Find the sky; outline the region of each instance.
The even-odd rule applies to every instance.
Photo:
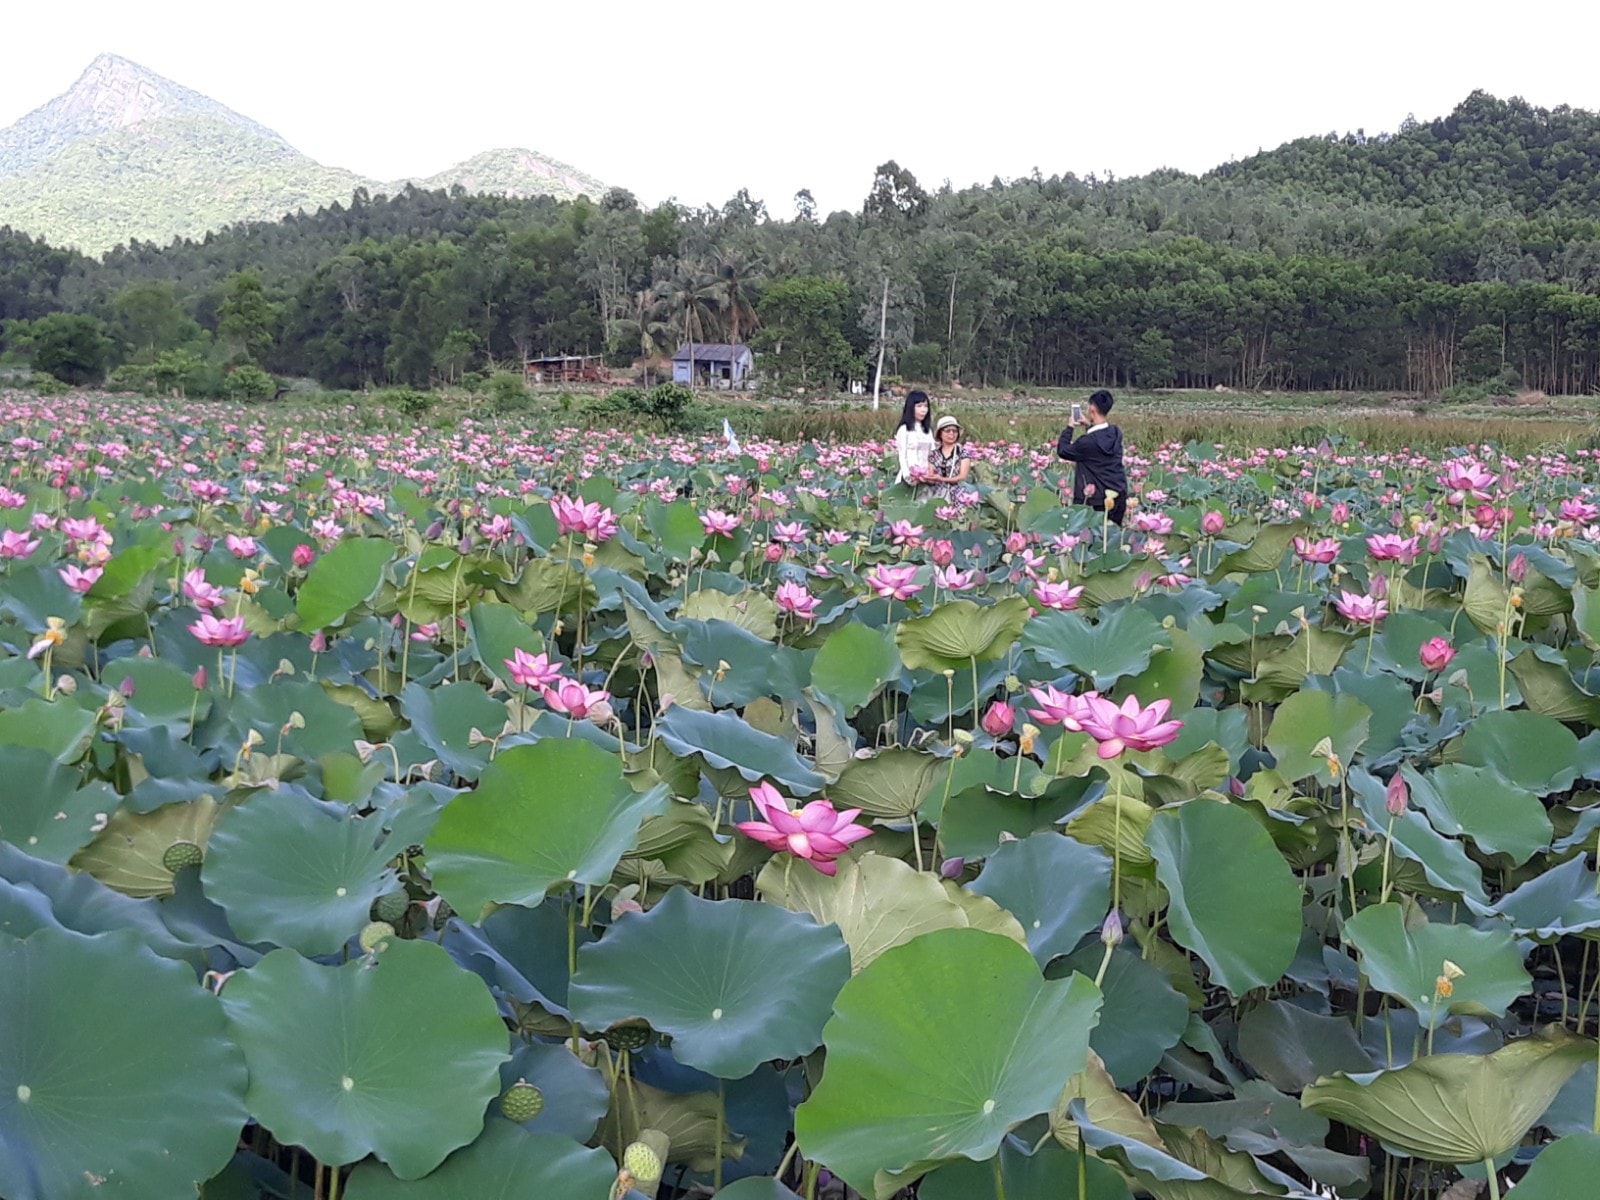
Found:
[[[78,0],[67,23],[59,7],[5,0],[6,67],[0,73],[0,128],[68,88],[97,53],[118,53],[271,127],[312,158],[383,180],[428,175],[490,147],[526,146],[632,191],[644,202],[720,203],[745,187],[777,216],[792,216],[794,193],[807,187],[823,210],[859,208],[878,164],[892,157],[929,189],[1032,174],[1132,175],[1167,166],[1197,173],[1307,134],[1393,131],[1409,113],[1422,120],[1445,114],[1476,88],[1546,107],[1600,108],[1600,77],[1587,60],[1600,32],[1600,5],[1591,0],[1549,0],[1536,11],[1469,2],[1350,0],[1337,4],[1148,0],[1138,4],[988,0],[976,5],[880,0],[808,0],[700,7],[636,0],[536,3],[207,0]]]

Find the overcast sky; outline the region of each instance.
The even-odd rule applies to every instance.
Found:
[[[784,217],[798,188],[809,187],[823,209],[859,207],[877,163],[893,157],[931,188],[1044,172],[1139,174],[1164,165],[1196,172],[1309,133],[1393,130],[1409,112],[1424,120],[1447,112],[1475,88],[1536,103],[1600,109],[1600,75],[1590,64],[1600,25],[1596,0],[1555,0],[1530,8],[1365,0],[1323,5],[1147,0],[1143,4],[995,1],[964,5],[848,0],[696,6],[635,0],[545,0],[541,3],[206,0],[80,0],[68,7],[5,0],[0,127],[66,89],[98,52],[119,53],[268,125],[312,157],[380,179],[432,174],[485,148],[524,145],[632,190],[644,201],[722,202],[742,185]]]

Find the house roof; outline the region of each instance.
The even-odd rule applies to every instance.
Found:
[[[740,356],[749,352],[749,347],[744,344],[704,343],[693,343],[693,357],[696,362],[730,363]],[[673,362],[688,362],[690,357],[690,345],[686,343],[681,345],[673,357]]]

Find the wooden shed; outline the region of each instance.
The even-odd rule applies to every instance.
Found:
[[[609,374],[600,356],[561,355],[527,359],[525,363],[525,376],[528,383],[588,383],[605,382],[609,380]]]

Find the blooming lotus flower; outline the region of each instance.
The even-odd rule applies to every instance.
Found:
[[[879,564],[867,572],[863,578],[879,597],[889,599],[908,600],[920,591],[920,586],[914,581],[917,569],[914,564],[893,565]]]
[[[220,618],[205,612],[196,622],[189,625],[188,629],[202,644],[220,647],[236,647],[249,638],[243,616]]]
[[[1115,702],[1091,693],[1082,698],[1079,722],[1083,730],[1098,741],[1097,754],[1102,760],[1116,757],[1125,750],[1146,751],[1169,744],[1177,738],[1183,727],[1182,720],[1166,720],[1171,701],[1166,698],[1158,699],[1146,708],[1141,706],[1136,697],[1130,695],[1119,707]]]
[[[1340,549],[1339,540],[1331,538],[1311,539],[1299,536],[1292,538],[1292,545],[1296,555],[1306,562],[1322,564],[1332,563],[1338,556]]]
[[[550,709],[575,719],[590,717],[597,721],[605,721],[611,717],[610,693],[602,689],[589,689],[577,680],[562,679],[555,685],[542,687],[542,696]]]
[[[1226,525],[1226,519],[1222,513],[1215,510],[1207,511],[1202,517],[1201,522],[1202,532],[1209,536],[1215,536],[1221,533]]]
[[[951,592],[960,592],[968,590],[982,583],[985,579],[981,572],[974,570],[961,570],[952,566],[939,566],[934,569],[934,579],[937,586]]]
[[[823,539],[826,544],[832,546],[845,544],[851,541],[851,535],[848,531],[836,530],[829,530],[824,532]]]
[[[1013,706],[1003,701],[993,702],[983,715],[980,724],[984,731],[994,738],[1004,737],[1011,732],[1015,721],[1015,710]]]
[[[515,648],[512,657],[503,661],[514,683],[521,687],[543,688],[561,679],[561,666],[550,661],[547,654],[532,655],[520,648]]]
[[[1339,614],[1354,623],[1373,625],[1387,615],[1387,605],[1385,601],[1369,595],[1358,594],[1341,590],[1340,597],[1335,603],[1335,608]]]
[[[1600,516],[1600,505],[1588,503],[1579,498],[1570,498],[1562,500],[1559,507],[1559,515],[1562,519],[1584,524],[1590,523]]]
[[[86,594],[103,573],[103,568],[97,565],[80,568],[75,565],[69,565],[63,568],[58,568],[58,573],[67,586],[77,592]]]
[[[73,543],[86,542],[111,541],[110,535],[95,518],[64,518],[61,523],[60,529]]]
[[[1473,459],[1455,459],[1446,463],[1438,478],[1439,483],[1451,493],[1450,500],[1451,504],[1462,504],[1465,498],[1488,499],[1492,488],[1498,480],[1498,476]]]
[[[1173,528],[1173,521],[1169,515],[1151,512],[1142,512],[1135,515],[1132,524],[1135,531],[1165,535],[1170,533]]]
[[[550,503],[558,525],[558,532],[562,535],[582,534],[587,538],[597,543],[603,543],[615,535],[618,526],[613,511],[597,502],[580,503],[566,496],[553,496]]]
[[[1424,668],[1431,672],[1443,671],[1455,657],[1456,651],[1444,637],[1436,636],[1423,643],[1419,650],[1419,661]]]
[[[798,522],[779,522],[774,526],[773,541],[786,545],[802,545],[806,539],[806,530],[804,525]]]
[[[1414,561],[1419,553],[1419,538],[1414,536],[1409,538],[1394,534],[1378,534],[1367,537],[1366,542],[1370,555],[1377,561],[1395,561],[1406,563]]]
[[[1076,608],[1079,597],[1084,589],[1083,586],[1071,586],[1066,583],[1052,583],[1040,581],[1034,584],[1033,593],[1036,602],[1043,607],[1060,611],[1068,611]]]
[[[225,537],[224,542],[226,547],[236,558],[243,559],[254,557],[258,552],[257,543],[253,537],[242,537],[230,534]]]
[[[735,515],[719,510],[713,509],[701,514],[699,519],[706,534],[711,535],[730,536],[736,531],[740,524],[740,519]]]
[[[890,526],[890,531],[894,545],[914,547],[919,546],[921,536],[924,531],[924,527],[902,519],[893,522]]]
[[[480,524],[479,530],[491,545],[498,545],[508,540],[515,531],[509,518],[503,514],[498,514],[490,521]]]
[[[1028,543],[1027,536],[1020,531],[1012,531],[1005,540],[1005,548],[1008,553],[1017,554],[1023,551]]]
[[[40,539],[29,539],[24,531],[6,530],[0,533],[0,557],[22,559],[29,557],[37,550],[40,544]]]
[[[64,619],[51,615],[47,620],[46,629],[30,648],[27,654],[27,659],[32,660],[65,642],[67,627]]]
[[[1030,689],[1030,695],[1040,707],[1027,709],[1028,714],[1045,725],[1060,725],[1069,731],[1082,732],[1080,718],[1084,710],[1084,698],[1060,692],[1050,684]]]
[[[221,606],[224,602],[224,593],[221,587],[208,583],[203,568],[194,568],[184,575],[182,587],[183,595],[199,610],[206,612]]]
[[[764,820],[737,823],[736,829],[774,851],[790,853],[807,861],[821,873],[832,876],[837,872],[836,860],[852,844],[872,834],[870,828],[852,822],[862,811],[858,808],[839,811],[826,799],[815,800],[798,809],[790,809],[784,799],[770,783],[763,781],[758,787],[750,789],[751,801]]]
[[[410,635],[410,641],[422,643],[430,643],[439,637],[440,626],[438,622],[419,624]]]
[[[1336,524],[1342,525],[1348,522],[1350,515],[1349,504],[1344,501],[1338,501],[1332,507],[1330,514],[1332,521]]]
[[[815,620],[820,600],[810,593],[804,586],[791,581],[785,581],[778,586],[775,595],[776,604],[780,611],[787,612],[805,620]]]

